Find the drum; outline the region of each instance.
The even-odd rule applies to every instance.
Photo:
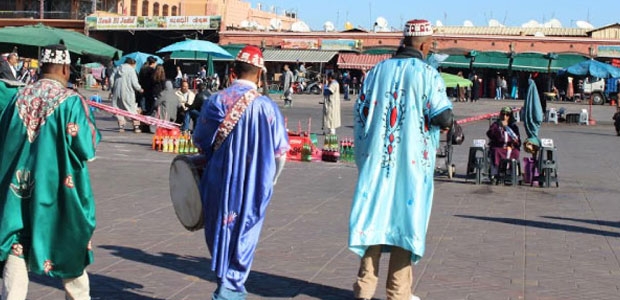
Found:
[[[169,183],[171,199],[176,215],[183,226],[190,231],[195,231],[203,228],[204,224],[202,203],[199,188],[199,183],[204,169],[206,165],[206,159],[203,155],[199,154],[197,155],[179,155],[174,158],[170,166]]]

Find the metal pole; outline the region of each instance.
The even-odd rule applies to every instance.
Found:
[[[39,12],[40,16],[39,14],[39,19],[44,19],[44,0],[39,0],[40,4]]]

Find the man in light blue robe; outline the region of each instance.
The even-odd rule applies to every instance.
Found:
[[[411,20],[405,25],[403,45],[392,58],[381,62],[368,72],[354,111],[355,158],[359,173],[356,190],[354,194],[350,218],[349,249],[362,257],[357,279],[354,285],[355,299],[372,299],[376,289],[379,260],[382,252],[391,251],[387,283],[387,300],[419,299],[411,294],[412,272],[411,262],[416,262],[422,257],[425,249],[425,238],[432,205],[435,156],[439,143],[439,130],[447,130],[452,124],[452,105],[446,94],[445,84],[438,71],[424,61],[432,33],[430,22],[423,20]]]
[[[218,287],[212,296],[212,300],[228,300],[245,299],[247,294],[244,285],[248,277],[267,208],[273,192],[273,187],[282,168],[289,148],[288,137],[282,116],[276,104],[268,97],[258,94],[257,85],[264,67],[264,61],[260,49],[253,46],[247,46],[239,52],[236,59],[234,69],[238,79],[228,88],[211,96],[203,105],[193,137],[195,142],[206,156],[208,162],[200,182],[200,189],[204,213],[206,242],[212,257],[211,266],[218,279]],[[225,139],[218,131],[229,131]],[[239,103],[244,103],[245,109],[240,108]],[[234,119],[238,120],[235,126],[231,125]]]

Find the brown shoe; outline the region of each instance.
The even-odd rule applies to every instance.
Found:
[[[124,133],[125,131],[125,129],[123,128],[121,128],[117,131],[120,133]]]

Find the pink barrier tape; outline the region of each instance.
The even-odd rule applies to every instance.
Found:
[[[172,122],[163,120],[149,116],[142,115],[133,113],[117,108],[93,101],[88,101],[89,105],[105,111],[111,113],[115,115],[119,115],[133,119],[144,123],[149,125],[153,125],[167,129],[171,129],[178,128],[180,125]]]

